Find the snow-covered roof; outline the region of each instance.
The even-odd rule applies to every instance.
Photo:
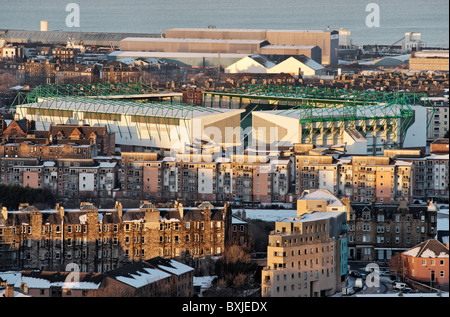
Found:
[[[116,276],[115,279],[121,282],[131,286],[135,288],[140,288],[160,280],[170,277],[170,274],[160,270],[151,268],[142,268],[142,269],[133,273],[130,273],[125,276]]]
[[[232,224],[247,224],[247,222],[246,222],[234,215],[232,217]]]
[[[324,212],[319,212],[305,213],[300,216],[301,217],[291,218],[286,218],[281,221],[282,222],[308,222],[326,219],[334,218],[339,216],[344,213],[342,212],[333,212],[328,211]]]
[[[17,291],[14,291],[14,295],[12,296],[17,297],[32,297],[29,295],[27,295]],[[5,296],[6,289],[0,289],[0,298],[6,297]]]
[[[77,289],[81,290],[98,289],[103,279],[98,278],[99,274],[95,275],[91,275],[90,273],[80,273],[79,280],[74,282],[72,278],[68,279],[70,272],[64,272],[60,273],[52,272],[37,272],[31,271],[24,273],[22,272],[8,271],[6,272],[0,272],[0,279],[7,282],[8,285],[14,285],[15,288],[21,288],[22,283],[26,283],[27,287],[30,288],[46,289],[54,286],[61,287],[65,289]]]
[[[170,260],[168,264],[171,266],[168,266],[163,264],[159,264],[158,267],[159,268],[162,270],[164,270],[176,275],[181,275],[190,272],[194,270],[193,268],[189,266],[173,260]]]
[[[433,239],[429,239],[410,249],[402,253],[408,256],[424,258],[449,258],[449,251],[447,247],[437,240]]]

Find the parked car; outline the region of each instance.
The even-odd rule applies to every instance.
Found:
[[[359,289],[362,289],[363,287],[363,279],[361,278],[357,278],[355,281],[355,287]]]
[[[381,276],[390,276],[391,274],[390,270],[386,269],[380,269],[380,272],[379,272]]]
[[[349,275],[353,277],[360,278],[362,277],[362,274],[360,272],[356,271],[351,271],[350,270]]]
[[[342,294],[345,296],[349,296],[354,294],[355,292],[354,288],[352,287],[344,287],[342,290]]]
[[[413,292],[412,288],[408,287],[406,287],[399,290],[402,291],[404,293],[409,293]]]
[[[405,289],[403,288],[408,288],[408,285],[405,283],[397,281],[394,281],[392,285],[393,285],[393,289],[398,290]]]

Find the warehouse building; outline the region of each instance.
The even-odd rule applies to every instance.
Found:
[[[169,38],[151,38],[129,37],[120,41],[120,51],[143,51],[166,52],[182,52],[205,53],[242,53],[253,54],[258,53],[261,47],[268,44],[268,42],[264,40],[240,40],[232,39],[228,40],[204,39],[187,39],[183,38],[179,39]]]
[[[111,43],[114,46],[119,46],[121,40],[127,37],[158,37],[161,35],[151,33],[147,34],[141,33],[119,33],[97,32],[79,32],[57,31],[38,31],[16,30],[0,30],[0,39],[4,39],[10,43],[29,43],[52,44],[66,44],[69,38],[74,42],[81,42],[85,45],[105,46],[110,47]]]
[[[287,57],[294,56],[304,55],[311,59],[320,64],[322,63],[322,51],[319,46],[309,45],[267,45],[260,48],[260,53],[275,61],[285,60]]]
[[[449,50],[424,50],[422,51],[412,53],[409,60],[409,70],[430,71],[438,71],[449,72]]]
[[[281,59],[279,63],[277,63],[267,56],[257,54],[255,55],[248,56],[225,68],[225,73],[272,73],[276,74],[283,73],[287,73],[296,76],[309,76],[326,75],[325,67],[304,55],[286,57],[285,59]]]
[[[224,53],[202,53],[180,52],[158,52],[136,51],[113,51],[108,56],[108,61],[112,61],[123,58],[144,59],[159,59],[176,61],[181,66],[187,65],[191,67],[226,67],[248,56],[250,54]]]
[[[258,29],[254,30],[250,29],[221,29],[199,28],[180,28],[178,29],[170,29],[166,30],[166,38],[179,39],[179,38],[192,39],[243,40],[252,40],[267,41],[270,45],[279,46],[286,46],[286,50],[290,45],[292,50],[299,46],[318,46],[321,50],[322,57],[321,61],[323,65],[334,65],[338,63],[337,52],[339,44],[339,31],[309,30],[270,30]],[[315,59],[312,55],[308,57]],[[282,51],[277,52],[282,54]],[[279,50],[278,46],[276,49]]]

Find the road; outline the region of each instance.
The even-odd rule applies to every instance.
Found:
[[[397,293],[397,291],[392,288],[392,281],[389,275],[380,275],[378,282],[369,274],[366,280],[363,279],[364,283],[363,284],[363,288],[356,292],[353,296],[355,296],[358,294],[380,294]],[[359,262],[350,262],[350,271],[355,271],[366,275],[370,273],[365,271],[365,266],[366,268],[367,263]],[[348,278],[348,286],[354,286],[355,284],[356,278],[350,275],[346,278]],[[381,270],[385,270],[387,268],[380,267]]]

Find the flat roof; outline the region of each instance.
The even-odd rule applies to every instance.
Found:
[[[262,48],[266,49],[311,49],[319,46],[313,45],[267,45]]]
[[[168,42],[175,43],[173,42],[194,43],[223,43],[244,44],[260,44],[266,41],[264,40],[256,40],[234,39],[209,39],[187,38],[156,38],[134,37],[127,37],[120,41],[123,42],[127,41],[132,42]]]
[[[115,57],[117,58],[121,56],[136,58],[142,57],[143,58],[148,58],[152,57],[159,58],[204,58],[202,57],[209,58],[233,58],[240,59],[253,54],[222,53],[202,53],[180,52],[152,52],[130,51],[114,51],[107,55],[110,57]]]
[[[314,211],[316,212],[302,214],[300,217],[294,218],[286,218],[281,220],[280,222],[298,222],[296,223],[304,222],[308,222],[327,219],[334,218],[339,216],[343,214],[345,214],[345,212],[336,212],[330,211],[322,212]]]
[[[217,28],[213,29],[209,28],[173,28],[167,30],[173,31],[177,30],[182,31],[201,31],[220,32],[224,32],[222,31],[229,32],[301,32],[320,33],[324,33],[331,32],[331,29],[330,31],[322,30],[297,30],[275,29],[241,29],[221,28]]]

